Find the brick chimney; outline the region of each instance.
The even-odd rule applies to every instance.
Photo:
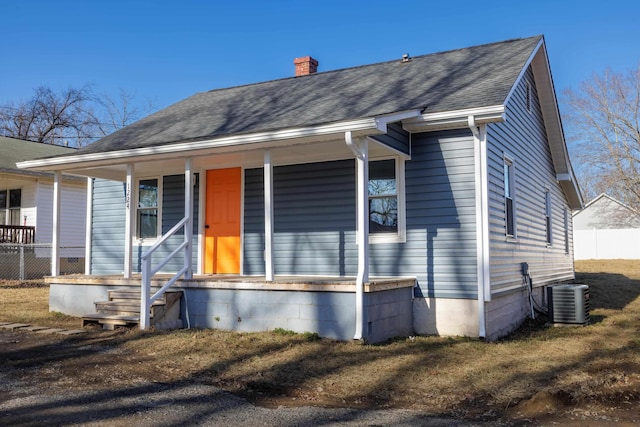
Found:
[[[294,59],[295,69],[295,76],[300,76],[312,74],[317,72],[318,62],[317,60],[309,56]]]

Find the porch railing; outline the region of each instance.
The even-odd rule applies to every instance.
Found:
[[[148,250],[142,256],[142,279],[141,300],[140,323],[140,329],[147,329],[150,325],[150,308],[152,303],[157,299],[180,278],[187,273],[191,273],[191,255],[189,250],[191,242],[185,226],[189,219],[186,217],[179,222],[157,242]],[[150,297],[151,280],[154,275],[161,270],[164,266],[182,251],[184,252],[184,266],[166,283],[156,292]],[[184,237],[184,241],[155,267],[152,269],[152,254],[159,248],[172,236],[182,228],[185,228]]]
[[[0,225],[0,243],[9,243],[30,244],[34,243],[35,237],[35,227],[31,226],[7,225]]]

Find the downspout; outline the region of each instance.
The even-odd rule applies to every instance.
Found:
[[[345,141],[356,157],[357,169],[357,234],[358,256],[358,269],[356,281],[356,319],[354,339],[359,340],[363,339],[364,324],[366,320],[364,314],[364,283],[368,282],[369,264],[369,258],[368,239],[369,233],[368,210],[368,145],[366,140],[359,142],[354,142],[350,130],[345,133]]]
[[[484,339],[486,336],[486,320],[485,303],[491,296],[487,297],[487,286],[490,282],[489,269],[489,247],[488,240],[489,236],[488,223],[488,194],[487,187],[488,183],[487,166],[486,126],[482,125],[480,127],[476,124],[474,116],[470,115],[468,118],[468,126],[472,133],[474,138],[475,191],[476,217],[476,242],[477,258],[478,332],[479,338]]]

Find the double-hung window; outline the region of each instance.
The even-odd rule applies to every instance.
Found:
[[[405,240],[404,168],[404,162],[398,158],[370,161],[369,166],[368,196],[369,202],[369,224],[370,242],[400,242]]]
[[[503,179],[504,183],[505,216],[506,237],[516,237],[515,206],[515,196],[514,173],[514,161],[506,157],[505,156],[504,161]]]
[[[20,225],[21,193],[21,189],[14,189],[10,190],[0,190],[0,225]]]
[[[159,229],[159,178],[151,178],[149,179],[143,179],[139,180],[138,191],[138,199],[136,217],[136,223],[137,237],[141,239],[154,239],[158,237]]]

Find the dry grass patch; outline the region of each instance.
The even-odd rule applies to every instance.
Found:
[[[16,323],[25,323],[36,325],[67,328],[70,327],[78,328],[80,325],[80,319],[55,312],[49,312],[48,308],[49,292],[49,286],[42,281],[12,281],[0,280],[0,321],[8,321]]]
[[[368,345],[319,339],[311,334],[290,334],[285,331],[265,333],[234,333],[215,330],[143,331],[96,332],[72,339],[77,347],[92,351],[56,360],[51,374],[25,373],[34,376],[33,381],[46,380],[52,387],[71,388],[121,388],[150,381],[168,384],[202,383],[215,385],[265,405],[305,405],[419,409],[435,414],[474,417],[489,417],[511,410],[525,412],[525,406],[541,401],[554,405],[635,402],[640,399],[640,261],[613,261],[609,262],[576,262],[577,281],[589,285],[594,323],[586,327],[547,328],[544,318],[529,322],[507,339],[489,343],[466,338],[420,337],[398,340],[379,345]],[[28,313],[41,319],[51,316],[46,309],[46,288],[28,289],[36,296],[27,308],[25,295],[14,289],[0,286],[1,312],[7,318],[8,309],[16,311],[11,320],[27,319]]]

